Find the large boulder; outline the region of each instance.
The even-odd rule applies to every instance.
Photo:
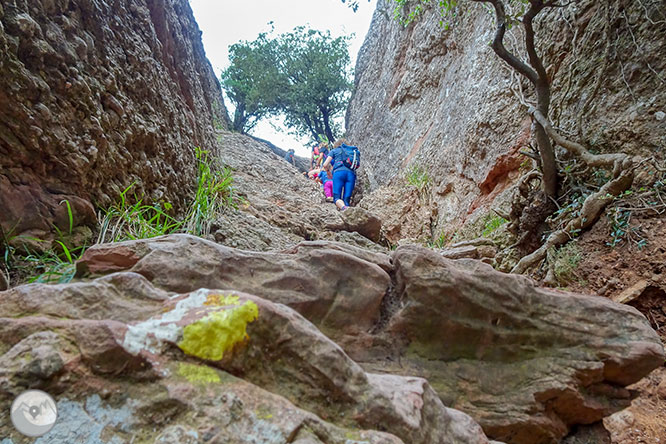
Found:
[[[369,354],[373,359],[365,360],[362,355],[364,348],[357,349],[352,356],[361,361],[372,361],[369,367],[421,375],[428,379],[446,404],[466,412],[479,421],[488,435],[510,443],[541,444],[557,442],[575,424],[590,424],[628,405],[632,396],[624,387],[635,382],[664,362],[664,349],[658,337],[640,313],[631,307],[614,303],[604,298],[579,295],[541,288],[525,277],[501,273],[480,262],[472,260],[448,260],[435,252],[419,247],[407,246],[398,248],[392,256],[395,278],[393,296],[397,301],[383,330],[376,334],[378,347],[385,350],[384,359],[377,359],[377,351]]]
[[[431,209],[426,197],[416,187],[399,184],[393,186],[384,186],[366,194],[360,202],[359,206],[368,210],[377,215],[382,224],[382,236],[393,245],[397,245],[401,239],[414,239],[424,243],[431,241],[433,236],[431,222],[437,215],[436,210]]]
[[[136,273],[120,272],[86,282],[58,285],[30,284],[0,294],[0,341],[0,403],[5,410],[15,395],[27,388],[40,388],[56,396],[60,418],[53,430],[39,439],[39,443],[99,442],[106,443],[126,442],[136,438],[155,443],[207,442],[220,443],[286,442],[343,443],[350,440],[386,444],[446,442],[465,444],[488,444],[480,427],[467,415],[446,407],[423,378],[368,374],[310,322],[286,306],[238,291],[200,289],[183,294],[167,295]],[[8,422],[1,422],[0,433],[14,443],[24,442]],[[33,299],[48,299],[54,302],[33,303]]]
[[[348,207],[345,211],[341,213],[342,219],[345,225],[346,231],[357,232],[372,241],[378,242],[380,239],[382,224],[381,219],[374,214],[361,207]]]
[[[501,273],[478,261],[468,259],[450,260],[434,251],[414,246],[400,246],[391,256],[336,242],[305,242],[276,254],[235,250],[183,234],[154,239],[96,246],[89,249],[78,264],[79,276],[108,273],[123,270],[140,274],[163,290],[182,293],[202,288],[229,288],[288,305],[303,315],[344,348],[349,356],[370,371],[426,377],[444,404],[472,415],[491,437],[515,444],[553,443],[566,435],[573,425],[594,423],[628,405],[633,395],[623,387],[635,382],[665,361],[660,341],[643,316],[633,308],[601,298],[539,288],[526,277]]]
[[[227,247],[189,235],[172,235],[166,237],[95,246],[87,250],[77,265],[80,276],[87,273],[100,274],[123,270],[132,271],[146,277],[158,287],[175,292],[185,292],[203,288],[231,288],[287,305],[295,309],[332,336],[369,331],[379,319],[380,306],[390,283],[390,258],[386,255],[339,243],[321,241],[317,242],[304,242],[279,253],[243,251]]]

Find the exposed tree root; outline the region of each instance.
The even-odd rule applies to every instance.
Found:
[[[533,108],[529,112],[543,127],[556,144],[561,146],[577,157],[581,159],[589,166],[603,168],[612,168],[613,172],[612,178],[596,192],[589,195],[585,200],[578,216],[569,221],[564,228],[551,233],[544,244],[532,253],[522,258],[512,269],[512,273],[523,273],[546,258],[549,250],[560,246],[568,241],[582,230],[587,228],[595,223],[604,209],[612,200],[630,187],[633,182],[635,159],[623,153],[593,155],[582,145],[565,138],[553,129],[549,121],[537,110]]]

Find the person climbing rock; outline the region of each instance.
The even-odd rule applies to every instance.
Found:
[[[321,169],[319,168],[315,168],[309,171],[308,170],[306,177],[312,180],[317,180],[321,171]]]
[[[285,155],[283,159],[289,163],[291,163],[294,167],[295,165],[295,161],[294,157],[295,151],[294,149],[289,149]]]
[[[313,145],[311,152],[310,167],[311,170],[316,168],[320,165],[318,165],[320,155],[319,148],[319,144],[315,144],[317,145]]]
[[[322,166],[324,161],[328,156],[330,151],[327,143],[323,142],[320,144],[319,153],[320,153],[319,160],[319,166]]]
[[[322,168],[318,176],[320,181],[321,181],[326,199],[326,202],[333,202],[333,178],[332,169],[329,164],[327,168]]]
[[[360,165],[360,150],[355,146],[347,145],[345,139],[338,139],[334,144],[323,166],[325,168],[332,164],[333,170],[333,198],[339,210],[344,211],[350,204],[350,200],[356,181],[356,170]]]

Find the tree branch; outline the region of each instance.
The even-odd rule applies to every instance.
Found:
[[[508,51],[504,45],[503,41],[507,26],[506,19],[506,13],[504,5],[501,0],[471,0],[477,2],[489,3],[494,6],[496,15],[497,27],[494,39],[492,45],[494,52],[503,60],[513,68],[531,81],[535,86],[539,80],[539,75],[531,67],[524,63],[514,55]]]
[[[528,111],[545,130],[548,135],[554,140],[556,144],[561,146],[571,153],[579,157],[590,166],[597,167],[614,167],[618,161],[623,161],[629,157],[623,153],[600,154],[596,155],[591,153],[581,144],[568,140],[557,132],[552,126],[548,119],[538,110],[532,107]]]
[[[535,43],[535,33],[533,27],[533,21],[537,14],[543,10],[545,6],[541,0],[530,0],[531,6],[525,15],[522,21],[526,32],[525,36],[526,48],[531,66],[536,70],[541,84],[547,85],[548,83],[547,73],[540,58],[536,52]]]

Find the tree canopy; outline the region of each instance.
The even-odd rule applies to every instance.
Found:
[[[287,126],[295,135],[310,136],[316,141],[321,133],[332,141],[340,130],[340,124],[335,120],[346,108],[351,88],[350,56],[348,51],[349,37],[332,38],[329,32],[325,32],[297,26],[293,31],[273,37],[263,33],[253,42],[238,42],[230,47],[230,67],[222,74],[222,85],[230,100],[236,108],[233,125],[236,131],[248,132],[258,120],[268,115],[283,115]]]
[[[259,120],[271,112],[276,106],[276,91],[273,87],[275,82],[279,77],[275,60],[275,42],[268,40],[266,34],[261,34],[254,42],[240,42],[229,47],[229,57],[231,64],[222,74],[222,86],[235,109],[232,123],[234,131],[246,132],[252,129]]]

